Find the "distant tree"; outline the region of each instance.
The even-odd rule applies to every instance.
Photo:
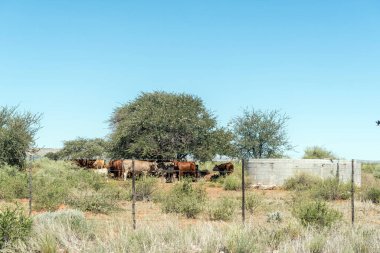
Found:
[[[110,125],[112,130],[111,139],[111,157],[118,158],[163,159],[183,159],[190,155],[194,158],[202,161],[211,159],[217,154],[228,154],[232,150],[231,145],[232,135],[226,130],[217,126],[215,117],[205,107],[202,100],[198,97],[184,93],[180,94],[161,92],[153,92],[151,93],[143,93],[134,100],[118,108],[116,108],[110,120]]]
[[[306,159],[337,159],[336,155],[335,155],[330,151],[322,147],[316,146],[311,146],[313,147],[308,147],[305,149],[303,158]]]
[[[292,147],[289,143],[285,129],[287,120],[289,119],[286,115],[280,114],[277,110],[265,112],[258,110],[249,110],[247,109],[243,111],[243,115],[234,118],[230,124],[232,127],[234,135],[234,143],[240,156],[246,158],[271,158],[282,157],[285,151],[292,149]]]
[[[60,159],[60,153],[58,152],[49,152],[45,154],[45,158],[46,157],[51,160],[55,160],[56,161]]]
[[[100,157],[105,157],[106,153],[107,146],[107,142],[105,140],[98,138],[92,139],[80,138],[76,138],[78,139],[68,141],[64,141],[64,147],[57,153],[60,158],[67,159],[88,158],[88,159]]]
[[[33,148],[35,144],[35,136],[40,128],[40,124],[41,114],[34,114],[30,112],[22,112],[24,113],[17,112],[17,107],[0,107],[0,164],[8,164],[14,166],[21,167],[25,164],[27,152]]]

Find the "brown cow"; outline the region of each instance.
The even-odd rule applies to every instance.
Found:
[[[234,165],[230,162],[226,163],[224,163],[219,165],[215,165],[215,168],[214,166],[213,171],[219,171],[220,175],[225,176],[227,173],[227,175],[231,174],[234,170]]]
[[[177,160],[173,161],[174,166],[174,170],[178,170],[178,177],[179,181],[184,175],[191,175],[197,178],[198,174],[198,168],[195,162],[186,162],[176,161]]]
[[[135,175],[139,175],[139,176],[143,175],[144,177],[148,175],[148,174],[151,175],[156,173],[158,169],[157,163],[156,162],[142,161],[138,160],[134,160],[134,167]],[[128,175],[132,175],[133,168],[132,167],[132,160],[123,160],[124,171],[123,175],[125,181]]]
[[[105,160],[101,159],[97,159],[93,164],[93,166],[96,170],[97,169],[105,168],[106,166]]]
[[[123,176],[124,170],[123,164],[123,160],[110,160],[110,162],[108,164],[108,169],[109,173],[113,173],[114,177],[117,178],[121,178]]]

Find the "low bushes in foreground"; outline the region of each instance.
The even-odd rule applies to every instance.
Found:
[[[300,173],[284,181],[283,188],[287,190],[307,190],[315,186],[319,183],[321,182],[321,178],[318,177],[310,174],[304,173]]]
[[[194,218],[203,210],[206,199],[206,194],[205,189],[200,186],[194,187],[190,181],[185,180],[176,184],[169,192],[164,194],[161,198],[161,207],[163,212],[168,213],[177,213],[184,214],[188,218]]]
[[[231,198],[225,197],[224,197],[210,203],[207,209],[208,217],[209,215],[210,220],[221,220],[226,221],[231,220],[236,210],[237,206],[237,204],[235,200]]]
[[[19,240],[26,240],[29,235],[30,235],[32,227],[32,220],[23,213],[23,210],[18,207],[12,208],[7,206],[5,209],[0,211],[0,249],[1,249],[14,243]]]
[[[321,201],[307,201],[305,202],[300,202],[296,204],[293,208],[293,215],[300,220],[301,224],[305,226],[309,226],[309,225],[313,226],[322,227],[329,227],[342,219],[342,213],[333,209],[329,208],[325,202]]]
[[[371,187],[369,188],[364,190],[364,192],[362,193],[364,200],[369,200],[373,203],[378,204],[380,203],[380,188],[378,187]]]

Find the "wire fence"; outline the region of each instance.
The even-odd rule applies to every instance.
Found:
[[[130,219],[134,230],[139,224],[143,224],[149,222],[159,222],[171,216],[164,214],[150,203],[137,202],[136,183],[137,176],[136,169],[136,161],[158,162],[157,161],[147,160],[139,160],[131,159],[132,163],[131,170],[131,176],[132,185],[131,183],[132,200],[130,204],[130,207],[124,206],[123,210],[131,214],[124,219]],[[350,196],[350,205],[349,210],[352,224],[354,224],[356,216],[355,213],[356,210],[355,205],[355,176],[355,166],[357,163],[368,164],[380,164],[380,161],[376,160],[353,160],[351,162],[351,178],[350,185],[351,183]],[[247,160],[242,160],[237,162],[241,164],[241,208],[239,212],[241,214],[241,218],[243,225],[246,221],[246,201],[247,177],[246,173],[247,169]],[[39,186],[37,185],[33,185],[32,176],[32,167],[30,166],[28,170],[29,205],[29,215],[32,215],[33,197],[33,189]],[[97,217],[97,219],[109,220],[109,218],[102,217]],[[250,221],[254,220],[254,213],[250,215]],[[33,156],[29,160],[34,161]],[[166,158],[164,162],[169,162]],[[344,206],[344,208],[348,208],[348,206]],[[173,170],[174,174],[177,171]]]

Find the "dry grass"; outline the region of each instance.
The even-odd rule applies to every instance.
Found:
[[[159,202],[153,201],[138,201],[136,207],[137,231],[132,230],[132,218],[131,211],[132,203],[125,198],[117,201],[118,211],[106,214],[71,210],[69,206],[61,206],[62,210],[50,213],[41,212],[34,214],[33,236],[25,243],[18,242],[4,252],[146,252],[295,252],[380,252],[380,206],[367,201],[356,200],[356,223],[353,228],[350,223],[351,217],[350,200],[329,201],[328,206],[338,210],[343,214],[343,221],[330,228],[322,228],[304,227],[292,216],[293,193],[285,190],[273,190],[269,191],[252,189],[248,189],[247,195],[255,194],[260,201],[260,205],[254,209],[252,214],[246,211],[246,225],[242,227],[241,218],[241,191],[226,191],[221,187],[207,187],[209,183],[204,183],[208,201],[205,203],[212,203],[222,198],[231,198],[237,203],[237,209],[228,221],[211,221],[207,212],[203,212],[195,219],[187,219],[184,215],[170,213],[166,214],[162,213]],[[174,185],[158,182],[156,195],[162,195],[152,200],[158,199],[170,192]],[[267,222],[268,214],[280,212],[283,221]],[[363,184],[370,183],[375,185],[379,182],[370,175],[368,179],[364,178]],[[20,200],[15,200],[26,209],[27,202]],[[120,185],[111,180],[108,184]],[[8,203],[0,202],[0,206]]]

